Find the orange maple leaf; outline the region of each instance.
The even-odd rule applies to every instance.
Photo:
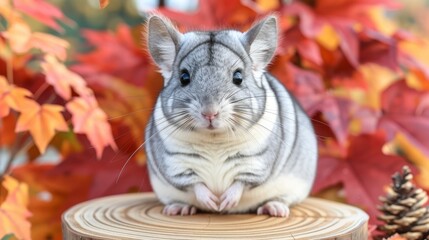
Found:
[[[105,6],[106,8],[109,3],[109,0],[99,0],[100,6],[101,9],[105,8]]]
[[[55,55],[57,58],[63,61],[66,60],[67,56],[67,48],[68,48],[70,44],[65,40],[49,34],[37,32],[34,32],[31,39],[31,46],[34,48],[40,49],[41,51],[46,53]]]
[[[49,84],[53,86],[55,90],[60,96],[66,100],[69,100],[71,97],[71,86],[77,92],[81,95],[85,92],[88,92],[85,82],[82,77],[66,68],[66,66],[58,61],[53,55],[46,55],[44,61],[41,65],[46,76],[46,80]]]
[[[29,42],[30,42],[31,37],[32,33],[30,27],[25,22],[20,19],[16,19],[16,20],[10,23],[8,28],[6,32],[3,33],[5,37],[9,40],[9,44],[11,49],[18,54],[27,52],[30,48]]]
[[[29,131],[32,136],[35,143],[41,153],[44,153],[48,144],[54,136],[56,130],[61,131],[68,131],[68,127],[64,119],[64,118],[60,112],[64,110],[62,106],[50,104],[39,105],[36,101],[28,101],[24,107],[18,119],[17,125],[15,131],[18,132]]]
[[[31,239],[30,230],[31,225],[27,218],[31,216],[31,213],[27,210],[28,196],[28,186],[24,183],[20,183],[16,180],[9,176],[5,176],[3,182],[3,187],[9,192],[5,200],[0,206],[0,221],[1,225],[0,230],[0,236],[13,233],[17,239],[29,240]]]
[[[56,22],[59,20],[69,25],[74,24],[72,20],[68,19],[58,7],[44,0],[14,0],[13,3],[15,9],[28,15],[39,21],[44,24],[58,31],[63,31],[62,27]]]
[[[10,46],[13,51],[19,54],[27,52],[33,48],[38,49],[45,53],[52,54],[59,58],[61,60],[65,60],[67,56],[67,52],[66,50],[69,46],[68,42],[62,39],[52,35],[44,33],[36,32],[33,33],[28,25],[22,19],[18,18],[11,22],[7,31],[3,33],[8,40]]]
[[[103,148],[110,145],[112,148],[116,149],[117,147],[115,142],[114,142],[110,125],[107,120],[107,116],[103,110],[99,107],[97,102],[94,96],[85,96],[83,97],[77,97],[72,99],[66,106],[67,110],[72,114],[72,120],[74,127],[74,132],[79,133],[86,134],[86,135],[96,151],[98,159],[102,156]]]
[[[9,115],[10,111],[11,108],[15,110],[20,111],[20,105],[21,107],[23,101],[28,101],[29,99],[27,97],[32,95],[31,92],[26,89],[17,87],[13,85],[10,85],[4,76],[0,76],[0,118],[4,117],[8,115]]]

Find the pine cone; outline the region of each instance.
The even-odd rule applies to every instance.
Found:
[[[428,198],[426,192],[419,188],[418,188],[411,182],[413,177],[408,166],[403,166],[403,174],[395,173],[392,177],[393,182],[389,189],[386,197],[380,197],[380,201],[384,204],[378,208],[383,214],[377,218],[386,224],[378,226],[379,230],[385,233],[386,238],[397,233],[401,236],[411,240],[418,240],[429,239],[429,208],[422,206],[427,202]]]

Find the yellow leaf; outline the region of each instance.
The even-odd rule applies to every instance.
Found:
[[[22,105],[23,101],[25,101],[29,100],[27,97],[32,95],[31,92],[26,89],[17,87],[13,86],[15,85],[10,85],[4,76],[0,76],[0,118],[3,117],[7,116],[9,113],[11,108],[17,111],[20,111],[20,106]]]
[[[31,226],[27,218],[31,216],[30,212],[27,210],[28,198],[28,186],[24,183],[20,183],[16,180],[9,176],[5,176],[2,184],[6,190],[7,190],[8,194],[4,202],[0,206],[0,236],[3,236],[7,234],[13,233],[18,239],[29,240],[31,239],[30,230]]]
[[[69,47],[69,43],[66,41],[62,39],[52,35],[43,33],[35,32],[32,36],[31,41],[31,45],[33,48],[37,48],[46,53],[54,55],[59,59],[63,61],[66,60],[67,54],[67,48]]]
[[[427,78],[425,73],[420,69],[415,68],[413,69],[409,69],[405,77],[408,86],[420,90],[429,90],[429,79]]]
[[[381,7],[371,7],[373,8],[368,8],[368,14],[372,21],[376,26],[376,29],[380,32],[387,36],[391,36],[392,35],[397,31],[397,27],[395,23],[391,19],[386,16],[385,10]]]
[[[362,74],[364,79],[367,83],[366,95],[365,99],[367,105],[377,109],[381,108],[380,97],[385,88],[395,81],[399,77],[394,72],[387,68],[376,64],[366,64],[360,66],[358,70]]]
[[[96,151],[98,159],[100,158],[104,148],[105,147],[110,145],[112,148],[116,149],[117,147],[113,139],[112,133],[110,125],[107,120],[107,116],[102,109],[100,109],[96,100],[93,96],[86,96],[82,97],[76,97],[66,105],[67,110],[72,114],[72,120],[74,128],[74,133],[81,133],[86,135],[91,143],[94,147]]]
[[[20,19],[19,13],[15,11],[11,5],[9,0],[0,0],[0,14],[3,17],[10,23],[16,20],[16,19]]]
[[[71,86],[76,92],[80,93],[87,88],[86,83],[81,76],[75,73],[68,70],[64,64],[59,62],[53,55],[47,55],[41,65],[42,68],[46,76],[46,80],[49,84],[53,86],[55,90],[63,99],[68,100],[71,98]]]
[[[278,8],[280,4],[280,1],[276,0],[256,0],[256,3],[261,10],[265,12],[270,11],[272,11]]]
[[[10,23],[9,27],[5,33],[4,34],[4,35],[8,40],[11,50],[19,54],[25,53],[26,52],[31,48],[30,44],[30,40],[32,36],[32,33],[30,28],[25,22],[18,20],[20,21],[15,21]]]
[[[328,50],[332,51],[338,48],[339,45],[341,40],[340,39],[340,38],[331,25],[329,25],[325,24],[322,29],[316,37],[315,40],[321,45]]]
[[[28,52],[30,49],[35,48],[40,50],[45,53],[54,55],[61,60],[65,60],[67,56],[67,51],[66,51],[69,46],[68,42],[62,39],[52,35],[44,33],[36,32],[32,33],[31,29],[25,22],[20,19],[18,19],[9,23],[9,27],[4,35],[8,40],[10,47],[15,53],[22,54]]]
[[[389,149],[389,153],[396,152],[399,150],[412,162],[419,168],[419,174],[415,178],[417,182],[421,187],[425,189],[429,189],[429,162],[426,156],[423,152],[407,139],[407,137],[401,133],[398,133],[391,142],[386,145]]]
[[[17,122],[16,131],[17,132],[29,131],[32,136],[35,143],[41,153],[44,153],[48,144],[55,135],[56,130],[61,131],[68,131],[67,125],[61,113],[59,113],[65,109],[62,106],[49,104],[40,105],[34,101],[29,101],[25,107],[24,106],[22,110]]]
[[[429,40],[421,38],[417,41],[402,41],[399,43],[399,47],[400,51],[402,51],[414,57],[414,58],[427,66],[429,66]]]

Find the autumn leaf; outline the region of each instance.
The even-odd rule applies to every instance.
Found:
[[[293,51],[294,48],[303,59],[307,60],[319,66],[322,65],[322,59],[319,47],[316,42],[312,40],[307,38],[301,33],[297,27],[293,27],[285,32],[282,37],[288,41],[283,41],[283,46],[286,50],[284,51]]]
[[[187,29],[216,29],[220,27],[232,27],[244,30],[244,28],[249,27],[254,19],[258,16],[255,10],[250,7],[242,3],[245,1],[237,0],[207,0],[199,2],[199,6],[197,11],[191,13],[179,12],[164,8],[157,11],[166,16]],[[198,19],[198,21],[194,20]]]
[[[96,100],[93,96],[86,96],[84,97],[76,97],[71,100],[66,106],[67,110],[72,114],[73,129],[75,133],[85,134],[95,149],[97,154],[97,157],[100,158],[105,147],[110,145],[112,148],[116,149],[117,147],[113,139],[111,128],[107,120],[107,115],[100,109]]]
[[[379,65],[390,69],[393,71],[399,71],[398,50],[397,39],[387,37],[373,30],[364,30],[360,35],[360,52],[359,61],[361,64],[370,63],[374,63]]]
[[[69,48],[70,44],[65,40],[55,36],[48,34],[36,32],[35,33],[34,32],[30,41],[31,45],[31,47],[39,49],[43,52],[49,54],[56,56],[59,60],[65,61],[67,57],[67,48]]]
[[[408,139],[404,134],[399,132],[395,136],[394,138],[383,147],[383,152],[394,155],[401,155],[411,162],[416,165],[419,170],[419,174],[415,176],[414,180],[415,179],[419,186],[429,191],[429,162],[427,157],[427,153],[423,151],[415,144]]]
[[[138,86],[141,86],[147,82],[147,76],[155,70],[148,56],[135,41],[131,30],[128,26],[120,24],[115,33],[89,30],[85,30],[82,34],[88,41],[91,46],[94,46],[94,50],[90,52],[78,55],[77,59],[79,63],[70,68],[80,74],[87,80],[91,79],[97,81],[98,76],[108,74],[125,80]],[[142,38],[139,35],[138,42]]]
[[[27,210],[28,200],[28,186],[24,183],[20,183],[12,177],[8,176],[4,176],[2,184],[8,193],[6,198],[4,202],[0,205],[0,220],[1,224],[0,231],[0,236],[12,233],[19,239],[27,240],[31,240],[30,231],[30,224],[27,218],[31,216],[31,213]]]
[[[11,22],[16,19],[20,18],[20,13],[19,13],[16,11],[14,9],[10,1],[1,1],[0,4],[0,15],[1,15],[9,22]]]
[[[69,24],[74,23],[64,15],[60,9],[53,5],[43,0],[13,0],[14,7],[18,10],[27,14],[37,20],[54,29],[58,31],[63,29],[61,27],[57,22],[58,19]]]
[[[36,145],[41,153],[44,153],[48,144],[52,139],[57,131],[68,131],[68,127],[64,119],[64,118],[60,112],[64,110],[62,106],[50,104],[39,105],[37,102],[32,101],[27,103],[27,106],[23,107],[16,126],[16,132],[29,131]]]
[[[303,35],[310,39],[316,39],[321,43],[331,50],[338,46],[333,43],[338,43],[339,47],[350,64],[356,68],[359,64],[359,42],[357,36],[357,31],[353,27],[358,23],[365,28],[376,28],[375,24],[369,16],[368,9],[375,6],[382,6],[394,9],[397,5],[388,0],[366,1],[362,0],[358,1],[352,0],[353,1],[345,0],[340,1],[330,0],[316,0],[309,4],[298,1],[294,1],[290,4],[283,7],[282,12],[284,14],[298,17],[299,19],[297,26]],[[326,39],[334,39],[328,44]]]
[[[125,167],[123,173],[119,178],[119,173],[129,156],[128,154],[119,153],[110,149],[106,149],[101,159],[98,160],[93,157],[94,153],[91,148],[90,144],[86,141],[81,141],[84,145],[82,152],[70,154],[57,165],[37,164],[29,164],[18,167],[13,170],[13,174],[19,179],[28,183],[31,192],[29,208],[34,215],[31,219],[32,227],[32,235],[33,239],[62,239],[61,230],[61,216],[63,212],[72,206],[86,200],[109,195],[141,191],[145,192],[152,191],[150,184],[146,165],[139,165],[133,158]]]
[[[322,46],[327,49],[331,51],[334,51],[339,45],[341,40],[340,39],[338,35],[335,31],[333,27],[331,25],[325,24],[321,29],[317,35],[315,36],[315,40]]]
[[[14,130],[16,126],[16,117],[12,114],[9,115],[5,117],[0,117],[0,148],[7,148],[7,147],[12,145],[16,140],[16,134]]]
[[[10,112],[10,108],[15,110],[20,111],[22,106],[23,102],[28,101],[28,97],[32,95],[31,92],[26,89],[17,87],[9,84],[5,77],[1,76],[0,77],[0,118],[7,116]]]
[[[152,82],[157,82],[161,85],[155,87],[155,85],[150,88],[137,87],[122,80],[107,76],[96,83],[92,83],[92,87],[98,96],[98,102],[100,106],[110,118],[113,134],[116,138],[115,140],[120,151],[130,155],[139,147],[143,140],[142,134],[150,117],[156,97],[157,97],[155,93],[162,88],[162,80]],[[141,151],[135,155],[137,160],[142,163],[144,162],[144,151]],[[151,88],[153,92],[149,91]],[[150,78],[154,80],[158,79]]]
[[[265,12],[269,11],[273,11],[279,8],[280,6],[280,2],[277,0],[257,0],[255,1],[258,8]],[[251,3],[250,0],[249,2]]]
[[[407,78],[407,82],[417,88],[429,90],[429,84],[427,80],[429,79],[429,64],[428,51],[429,41],[426,39],[414,39],[402,40],[399,44],[399,61],[402,65],[407,67],[409,71]]]
[[[46,80],[49,84],[53,86],[55,90],[63,99],[68,100],[71,98],[71,87],[77,92],[81,95],[86,95],[91,90],[87,89],[85,80],[77,74],[68,70],[64,64],[59,62],[54,56],[50,55],[46,55],[43,63],[42,61],[41,66],[46,76]]]
[[[330,127],[339,143],[345,145],[348,137],[350,124],[357,116],[356,112],[360,111],[359,106],[347,98],[335,96],[332,92],[327,92],[320,76],[315,72],[298,68],[292,64],[288,64],[282,68],[285,68],[285,73],[282,77],[284,82],[295,95],[309,116],[313,116],[319,112],[321,112],[324,119]]]
[[[62,171],[55,171],[55,165],[49,164],[27,164],[13,169],[13,175],[18,179],[27,183],[29,187],[30,195],[28,209],[32,212],[33,216],[29,219],[31,222],[31,233],[32,239],[62,239],[61,228],[61,216],[63,212],[72,206],[88,199],[88,192],[91,185],[92,176],[81,174],[77,171],[73,171],[66,173]],[[88,154],[85,159],[88,160]]]
[[[99,0],[100,6],[101,9],[105,8],[105,6],[106,8],[109,3],[109,0]]]
[[[152,191],[147,170],[147,165],[144,163],[138,163],[135,158],[129,159],[131,155],[125,152],[127,151],[118,151],[111,149],[106,149],[105,153],[99,160],[95,159],[88,159],[87,156],[91,155],[91,150],[87,147],[86,150],[80,153],[70,155],[59,164],[53,171],[57,173],[76,172],[85,176],[91,176],[93,180],[89,190],[89,198],[94,198],[109,195],[129,192],[144,191],[142,192]],[[121,173],[122,168],[123,172]]]
[[[9,41],[10,46],[13,51],[17,53],[23,53],[27,52],[30,48],[29,42],[31,38],[32,34],[32,32],[29,26],[25,23],[26,22],[14,20],[16,21],[10,23],[8,29],[3,34]]]
[[[377,64],[365,64],[360,66],[357,70],[360,75],[363,79],[367,85],[361,90],[365,91],[364,99],[361,103],[374,108],[375,109],[380,109],[381,105],[381,101],[380,96],[386,88],[396,81],[398,77],[396,73],[387,68]]]
[[[58,37],[49,34],[37,32],[32,32],[30,28],[26,23],[21,20],[16,20],[11,23],[4,35],[9,41],[10,46],[13,51],[19,54],[25,53],[34,48],[41,50],[42,52],[54,55],[61,60],[65,60],[67,56],[67,51],[66,51],[69,46],[68,42]]]
[[[427,101],[424,100],[428,98],[429,93],[410,88],[404,80],[400,80],[388,87],[382,94],[382,108],[384,112],[383,116],[379,120],[379,127],[387,132],[387,140],[392,140],[396,134],[401,133],[411,142],[416,146],[421,149],[426,156],[429,156],[429,135],[426,133],[429,132],[429,114],[427,114],[429,110],[429,105]]]
[[[350,138],[350,143],[346,151],[346,155],[342,157],[336,157],[325,155],[320,157],[318,165],[318,171],[313,191],[317,192],[327,187],[339,184],[343,184],[345,196],[349,203],[354,204],[365,209],[371,217],[370,220],[374,221],[378,213],[376,207],[378,203],[378,197],[383,195],[383,188],[389,184],[391,180],[391,174],[403,167],[406,163],[402,158],[395,156],[386,156],[381,150],[385,142],[385,136],[381,131],[373,134],[366,134]]]

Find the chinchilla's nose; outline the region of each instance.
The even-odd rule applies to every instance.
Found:
[[[206,119],[211,121],[211,120],[215,119],[218,115],[220,113],[211,111],[205,111],[207,112],[202,112],[203,117]]]
[[[202,109],[201,113],[204,118],[210,121],[214,119],[219,115],[219,111],[218,106],[217,108],[215,104],[209,104],[205,106]]]

